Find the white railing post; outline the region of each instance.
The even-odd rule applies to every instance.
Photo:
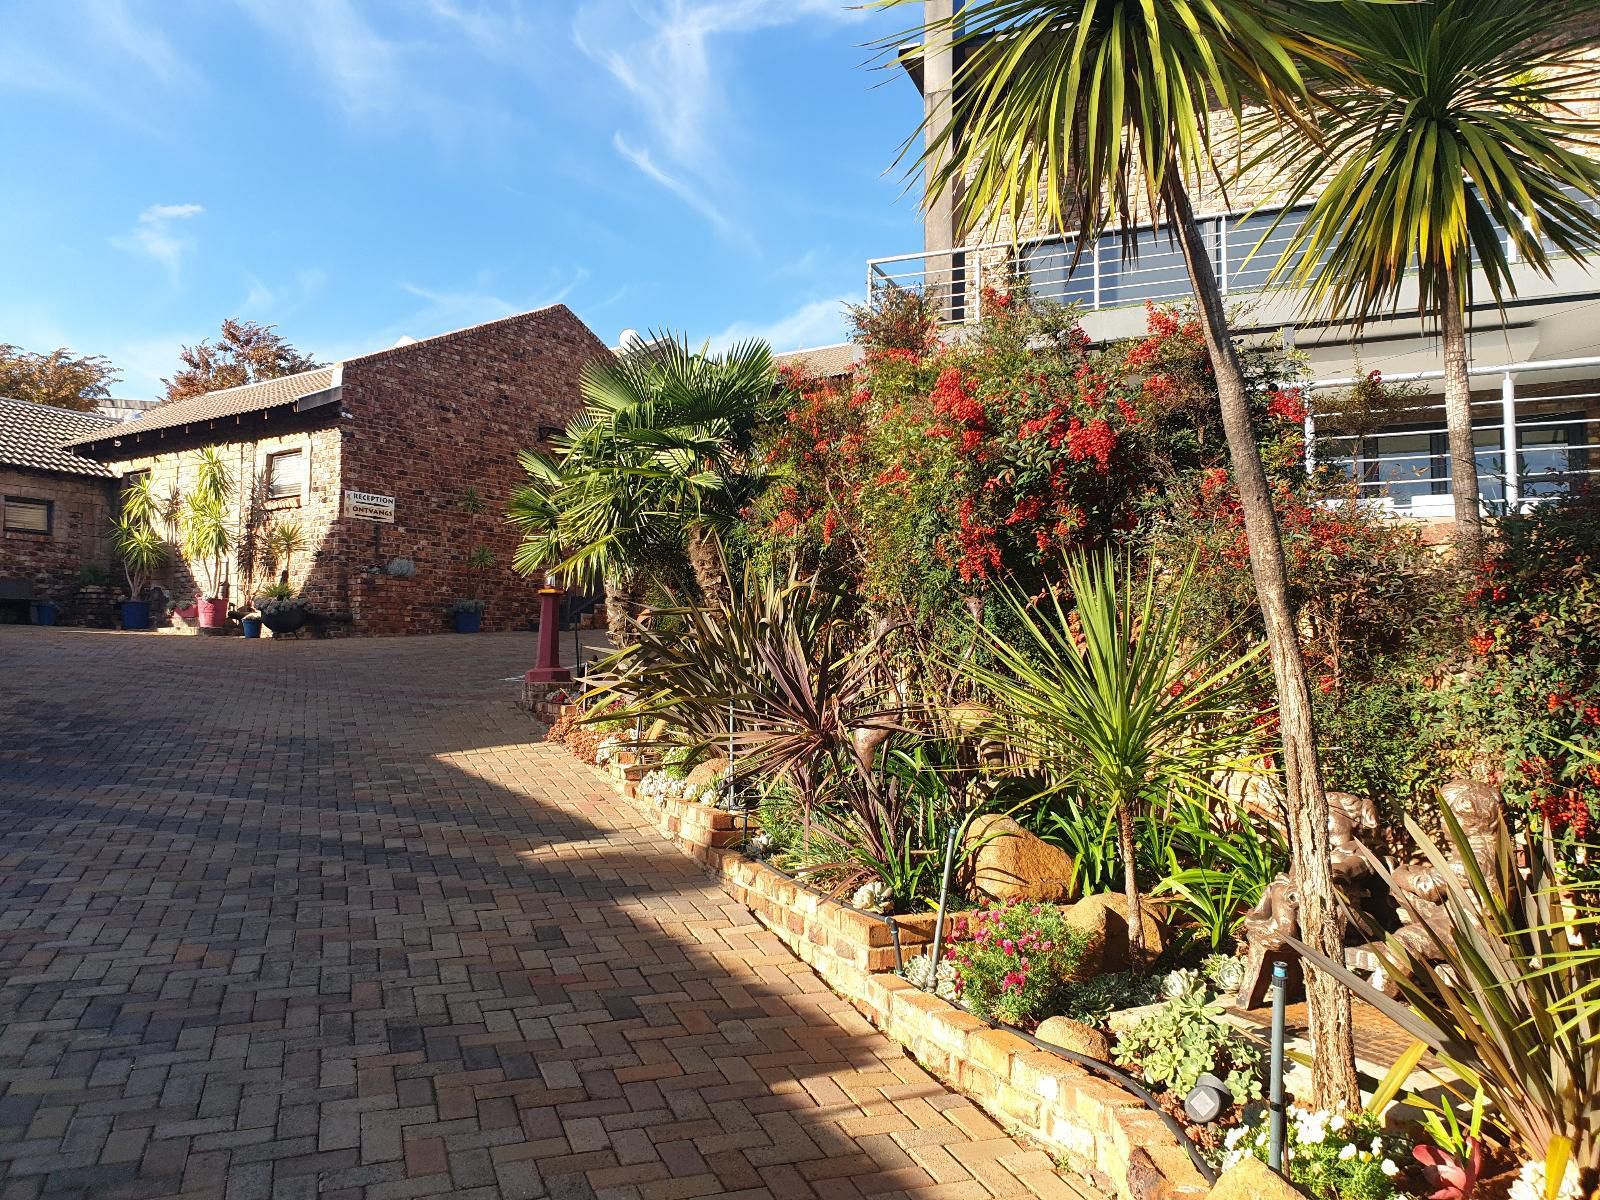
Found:
[[[976,322],[982,319],[982,284],[983,264],[981,251],[972,250],[963,254],[963,275],[967,282],[968,298],[966,308],[968,322]],[[967,265],[970,258],[972,265]]]
[[[1501,405],[1505,500],[1508,512],[1516,512],[1520,507],[1520,487],[1516,414],[1516,397],[1513,373],[1507,371],[1502,377]]]
[[[1229,273],[1227,249],[1227,225],[1225,216],[1219,216],[1217,220],[1218,231],[1217,250],[1217,256],[1219,268],[1219,284],[1222,294],[1227,295],[1229,288]]]
[[[1092,309],[1097,312],[1102,306],[1102,281],[1101,248],[1103,238],[1097,236],[1093,243],[1092,252],[1093,283],[1092,302]]]

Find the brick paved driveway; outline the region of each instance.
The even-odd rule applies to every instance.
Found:
[[[508,703],[533,648],[530,635],[278,643],[0,627],[0,1200],[52,1197],[398,1198],[771,1196],[776,1197],[1071,1195],[1042,1155],[1015,1144],[968,1102],[944,1090],[867,1025],[706,877],[566,755],[530,741],[530,723]]]

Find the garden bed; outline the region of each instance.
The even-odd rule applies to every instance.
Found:
[[[719,875],[728,891],[835,990],[938,1077],[966,1093],[1006,1125],[1026,1131],[1095,1182],[1127,1200],[1154,1200],[1207,1194],[1208,1185],[1164,1122],[1137,1098],[1064,1057],[1039,1049],[1017,1034],[998,1028],[894,974],[898,965],[932,943],[933,914],[895,917],[892,923],[815,892],[772,867],[744,856],[733,848],[742,838],[742,816],[693,801],[670,799],[655,801],[637,795],[637,769],[618,765],[613,772],[619,789],[676,845]]]

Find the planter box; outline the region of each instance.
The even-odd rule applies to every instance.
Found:
[[[904,960],[931,944],[935,915],[928,913],[894,918],[896,927],[811,890],[766,864],[745,857],[733,848],[743,838],[740,816],[679,799],[657,804],[635,795],[636,785],[619,782],[619,788],[670,839],[721,877],[724,887],[840,995],[935,1074],[961,1090],[1007,1124],[1023,1128],[1121,1200],[1199,1200],[1209,1188],[1164,1123],[1136,1097],[1067,1060],[1038,1049],[1016,1034],[992,1028],[975,1016],[910,984],[896,973],[895,928]]]

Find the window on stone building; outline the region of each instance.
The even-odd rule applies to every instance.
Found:
[[[50,534],[52,526],[52,505],[50,501],[24,497],[6,496],[4,500],[4,530],[8,533]]]
[[[268,495],[270,499],[298,498],[304,494],[306,483],[305,454],[303,450],[298,449],[270,454],[267,459],[267,477]]]

